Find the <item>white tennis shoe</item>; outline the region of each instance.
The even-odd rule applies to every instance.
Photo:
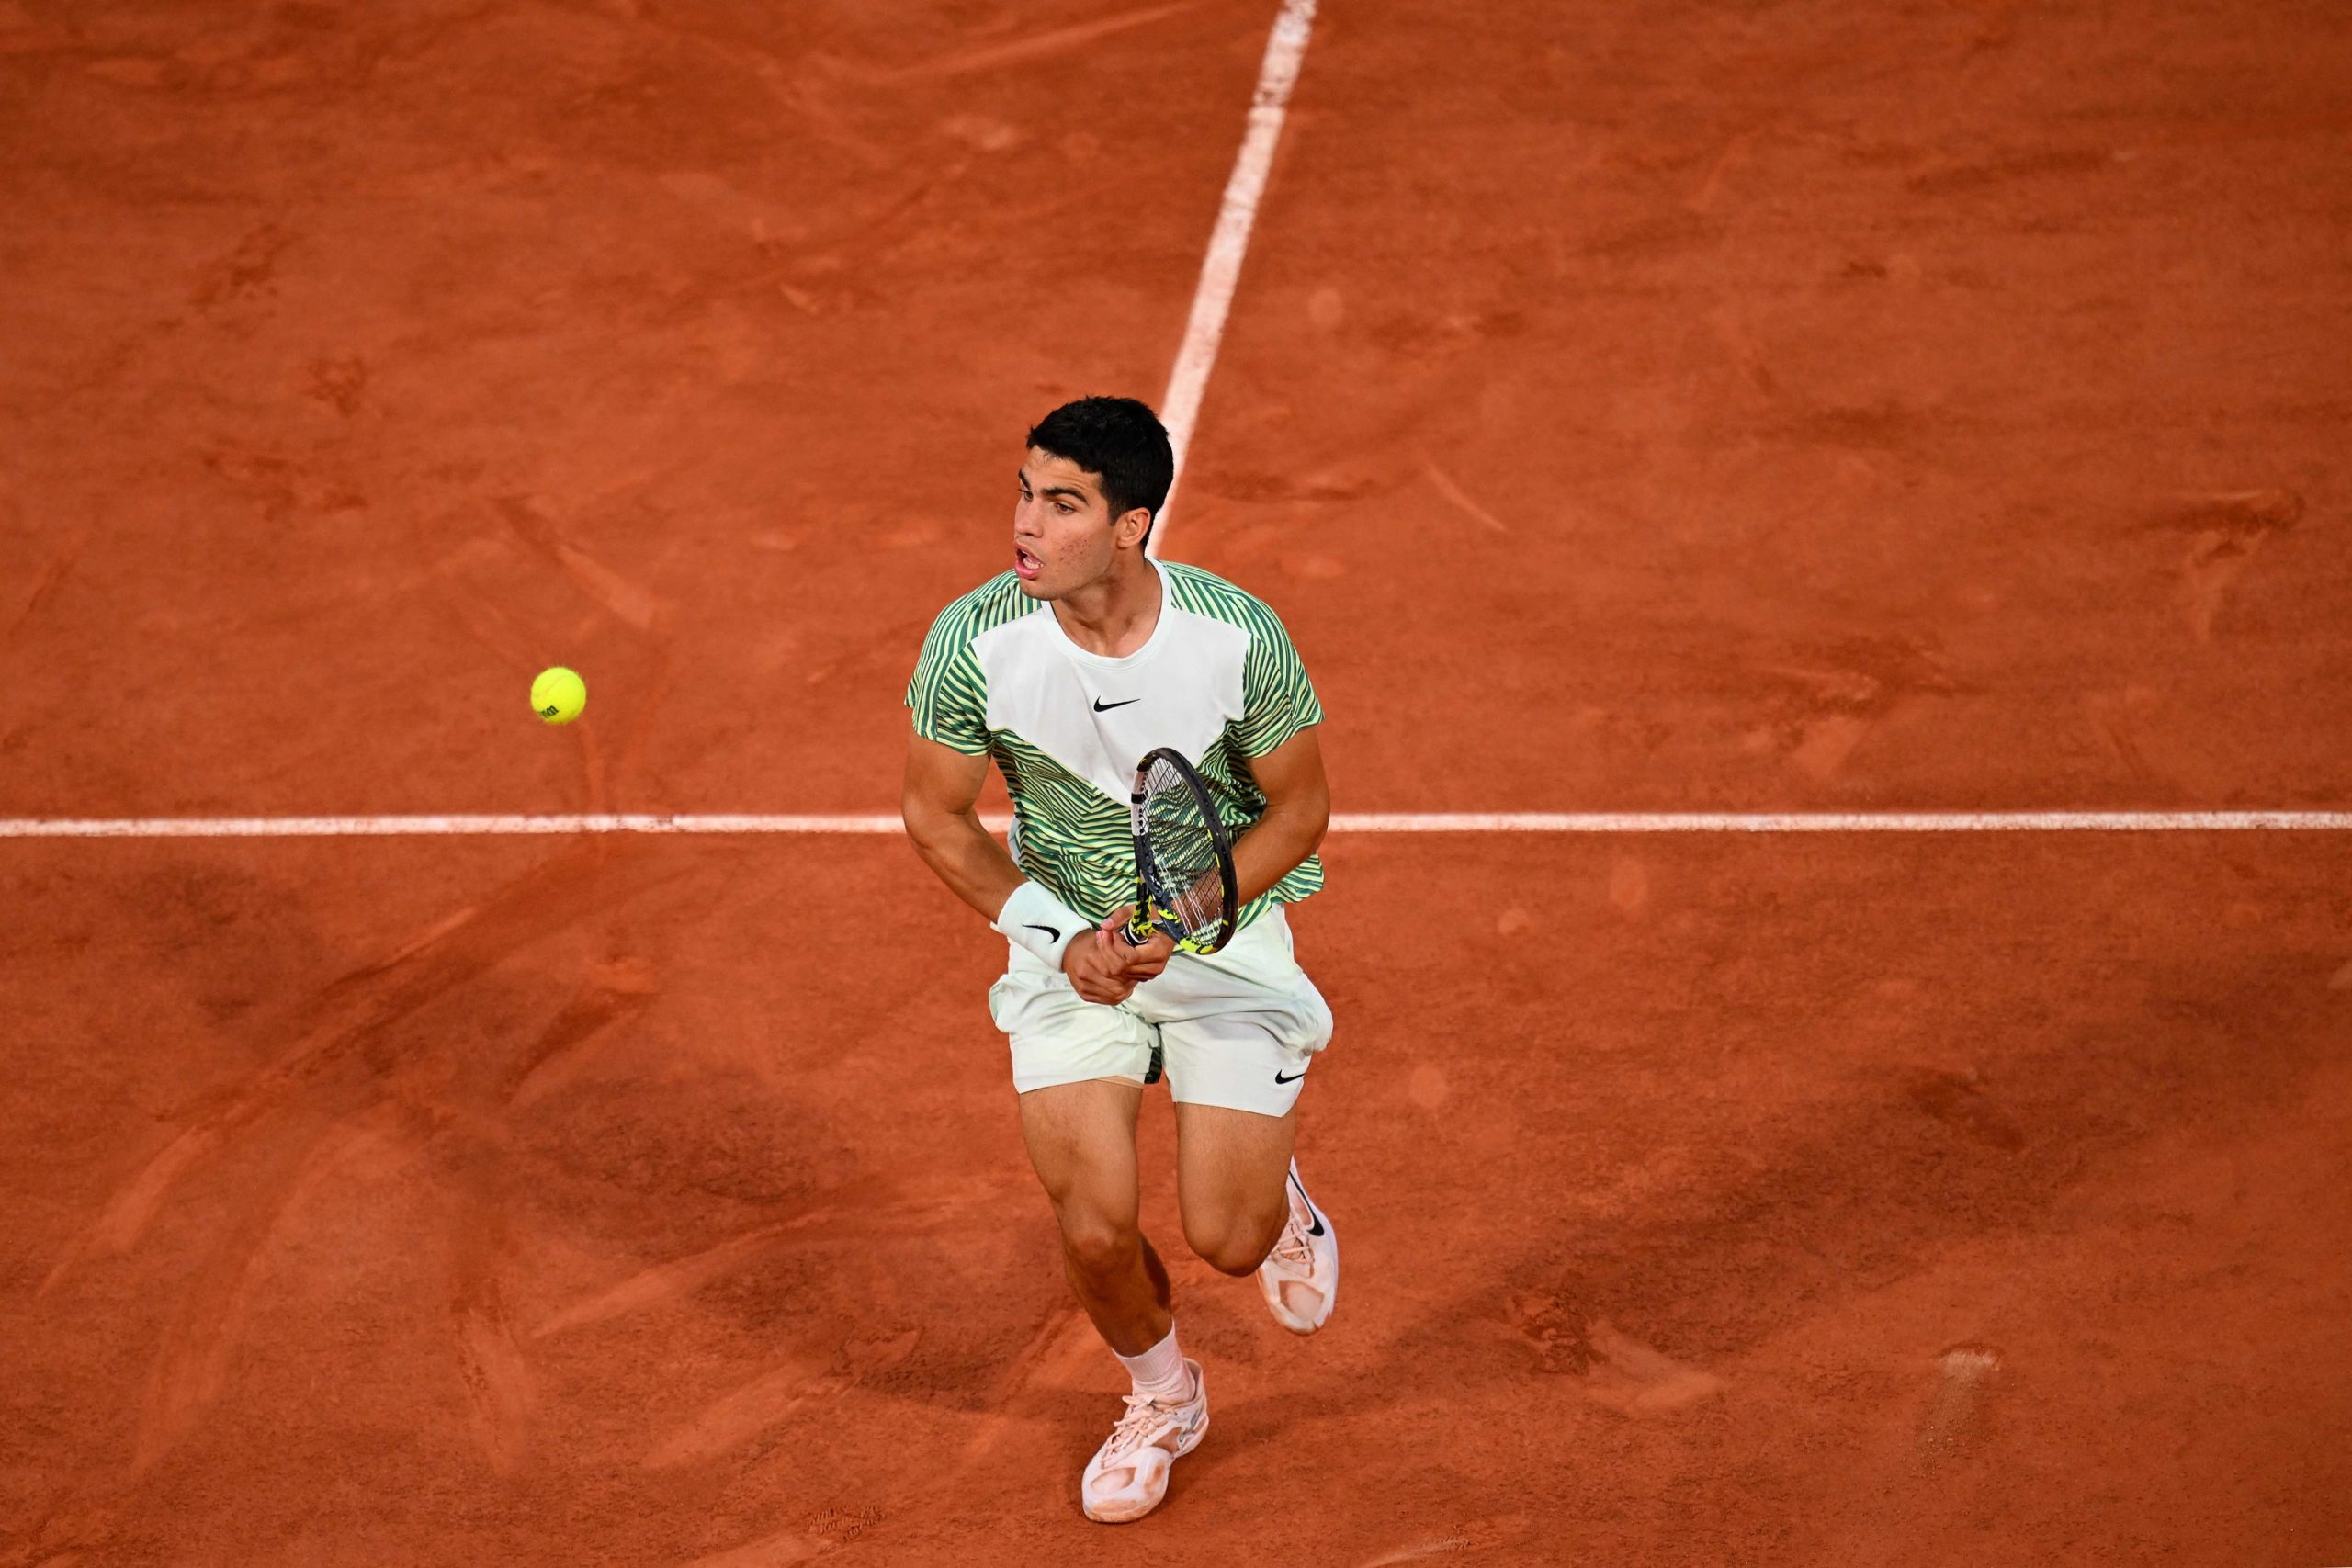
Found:
[[[1317,1208],[1302,1185],[1294,1159],[1288,1172],[1289,1219],[1270,1254],[1257,1270],[1258,1284],[1276,1322],[1297,1335],[1313,1334],[1328,1321],[1336,1301],[1339,1280],[1339,1250],[1335,1231],[1326,1214]]]
[[[1124,1397],[1127,1410],[1086,1467],[1081,1483],[1082,1503],[1087,1517],[1102,1523],[1131,1522],[1151,1512],[1164,1498],[1173,1461],[1198,1447],[1210,1422],[1204,1374],[1199,1363],[1188,1358],[1182,1362],[1192,1379],[1193,1397],[1183,1403],[1167,1404],[1136,1393]]]

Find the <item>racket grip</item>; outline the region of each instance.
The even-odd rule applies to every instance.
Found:
[[[1139,906],[1134,915],[1120,929],[1120,936],[1129,947],[1140,947],[1150,941],[1156,930],[1147,919],[1144,908]]]

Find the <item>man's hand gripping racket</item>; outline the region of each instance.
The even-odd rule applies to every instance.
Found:
[[[1204,954],[1215,953],[1232,938],[1238,916],[1238,886],[1230,839],[1204,780],[1178,751],[1163,748],[1149,752],[1138,765],[1131,802],[1131,828],[1139,883],[1136,908],[1121,933],[1130,947],[1142,947],[1157,934],[1167,935],[1178,951]]]

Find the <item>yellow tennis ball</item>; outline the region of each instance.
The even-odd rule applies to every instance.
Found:
[[[587,695],[584,682],[580,675],[569,668],[560,666],[548,669],[538,674],[532,682],[530,696],[533,710],[545,722],[557,725],[567,724],[578,717],[583,710]]]

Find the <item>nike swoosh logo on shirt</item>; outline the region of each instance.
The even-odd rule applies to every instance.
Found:
[[[1106,704],[1098,697],[1093,702],[1093,710],[1098,713],[1108,711],[1141,701],[1139,699],[1127,699],[1120,702]]]

